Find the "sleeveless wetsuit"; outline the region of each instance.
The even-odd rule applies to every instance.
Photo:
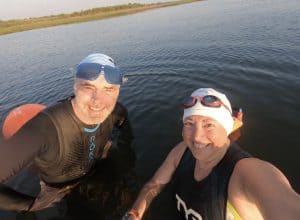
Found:
[[[4,182],[10,177],[15,175],[23,168],[34,163],[40,172],[41,179],[48,184],[52,185],[68,183],[77,179],[85,175],[95,163],[96,159],[101,158],[106,142],[111,139],[112,130],[114,125],[120,126],[126,123],[127,111],[123,106],[117,103],[113,112],[108,116],[104,122],[98,125],[87,125],[81,122],[75,115],[73,111],[70,98],[53,106],[40,113],[21,128],[19,132],[7,141],[1,141],[0,156],[0,182]],[[18,193],[1,184],[0,191],[0,209],[13,210],[26,210],[32,201],[28,201],[29,197],[25,195],[23,197]]]
[[[235,165],[240,159],[251,157],[248,153],[244,151],[236,144],[231,144],[231,145],[223,158],[216,167],[214,167],[210,174],[205,178],[199,182],[194,179],[194,170],[196,161],[188,147],[185,151],[174,175],[174,185],[175,189],[174,193],[176,208],[178,212],[176,219],[199,220],[226,220],[227,200],[227,193],[229,181]]]

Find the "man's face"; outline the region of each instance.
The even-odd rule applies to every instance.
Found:
[[[183,127],[182,134],[184,141],[187,145],[191,151],[194,157],[199,160],[209,160],[214,158],[215,153],[219,151],[220,149],[229,145],[229,140],[226,131],[221,124],[220,124],[215,120],[211,118],[197,115],[193,115],[195,116],[190,116],[185,119],[183,123]]]
[[[97,79],[93,81],[87,80],[76,79],[74,86],[75,97],[72,101],[72,105],[75,113],[78,118],[83,122],[87,124],[98,124],[104,121],[114,108],[119,94],[119,85],[109,84],[105,79],[102,73]]]

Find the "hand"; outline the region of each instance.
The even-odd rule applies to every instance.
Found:
[[[122,220],[136,220],[138,219],[134,217],[134,216],[127,213],[122,217]]]
[[[41,190],[40,192],[33,203],[29,211],[35,211],[51,207],[55,204],[54,203],[58,202],[76,186],[77,184],[72,185],[61,188],[57,188],[49,186],[44,182],[42,181],[40,181]]]
[[[139,216],[138,212],[134,210],[131,210],[127,212],[122,218],[122,220],[141,220],[141,218]]]

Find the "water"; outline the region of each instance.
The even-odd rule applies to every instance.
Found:
[[[17,104],[31,102],[43,103],[49,105],[72,92],[72,69],[86,55],[93,52],[101,52],[112,56],[128,75],[129,80],[121,90],[120,101],[127,106],[135,135],[134,148],[137,160],[135,172],[141,182],[147,180],[161,163],[169,151],[181,138],[181,100],[198,87],[213,87],[227,94],[233,106],[241,106],[244,111],[244,124],[239,142],[243,148],[259,158],[269,161],[281,169],[288,178],[296,191],[300,192],[300,184],[299,171],[300,163],[298,158],[300,141],[298,133],[300,129],[300,61],[300,6],[298,0],[246,1],[230,1],[206,1],[148,11],[141,13],[99,21],[48,28],[12,34],[0,37],[1,72],[0,77],[0,118],[4,117],[11,108]],[[167,195],[166,191],[154,204],[148,214],[148,219],[167,219],[169,208],[161,207]],[[54,219],[69,219],[55,209],[38,214],[38,219]],[[81,200],[75,198],[68,208],[72,212]],[[83,206],[82,210],[75,212],[86,216],[88,208]],[[14,219],[16,217],[6,213],[4,216]],[[90,210],[95,211],[97,207],[90,205]],[[16,219],[26,219],[23,215]],[[31,215],[27,219],[35,219]]]

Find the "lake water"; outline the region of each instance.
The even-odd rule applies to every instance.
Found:
[[[173,146],[181,140],[181,100],[199,87],[213,87],[227,94],[233,105],[242,107],[244,112],[244,124],[241,137],[238,142],[243,148],[259,158],[269,161],[281,169],[286,175],[297,192],[300,192],[299,158],[300,152],[300,98],[300,5],[298,0],[288,0],[216,1],[212,0],[148,11],[141,13],[97,21],[42,29],[0,36],[0,116],[2,120],[11,108],[22,103],[43,103],[49,105],[72,93],[73,69],[82,58],[93,52],[101,52],[112,56],[120,67],[127,72],[128,81],[121,89],[120,101],[127,106],[134,131],[135,139],[133,147],[136,155],[136,168],[130,175],[139,180],[140,185],[150,177]],[[74,197],[59,208],[46,210],[34,215],[16,215],[12,213],[0,213],[0,219],[79,219],[81,215],[91,219],[120,219],[113,215],[100,213],[97,197],[107,195],[105,186],[99,194],[95,186],[93,199]],[[154,202],[145,219],[169,219],[170,207],[166,206],[168,190]],[[125,207],[111,200],[106,209],[121,213]],[[118,184],[128,188],[129,180]]]

